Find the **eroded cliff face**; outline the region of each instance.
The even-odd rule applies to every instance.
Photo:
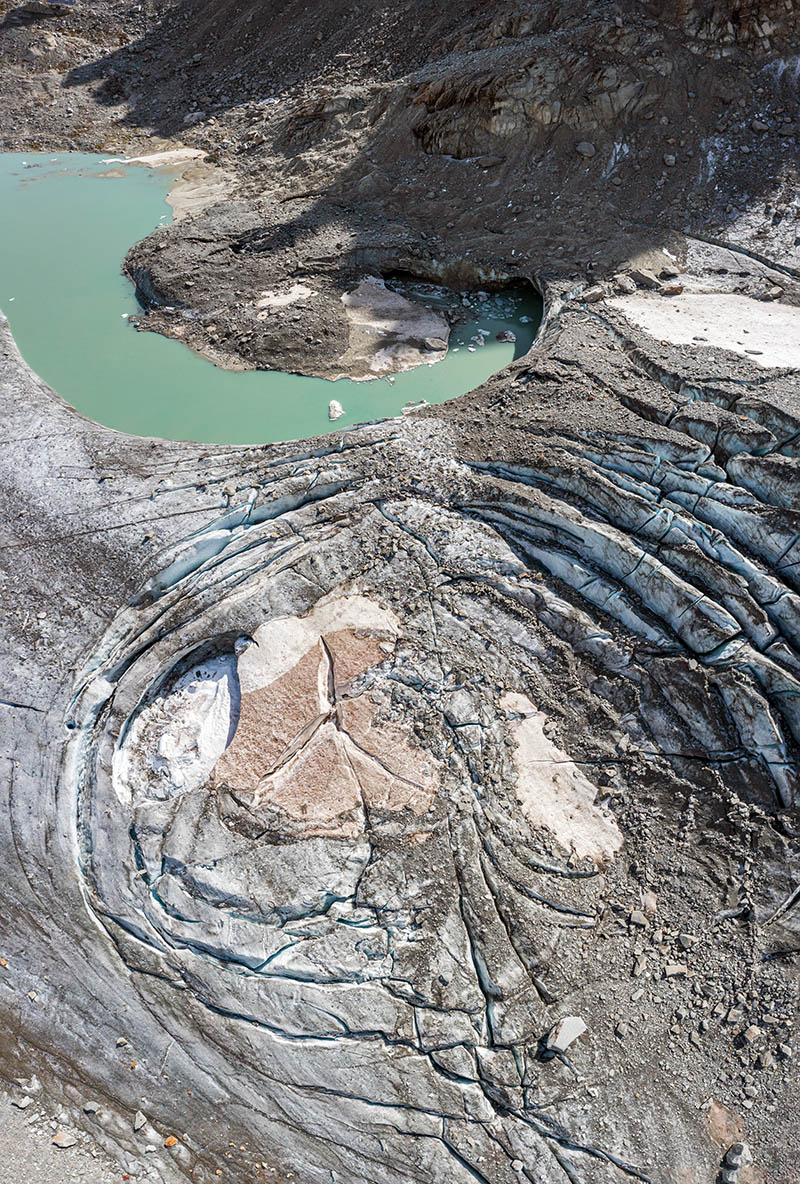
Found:
[[[649,6],[654,15],[668,21],[673,15],[685,31],[700,42],[716,42],[724,45],[761,43],[766,49],[770,49],[770,38],[790,36],[796,31],[797,18],[793,3],[777,0],[765,3],[761,0],[674,0],[670,3]]]
[[[189,316],[151,311],[149,323],[230,360],[286,362],[325,372],[348,346],[341,293],[391,267],[481,285],[535,276],[548,317],[532,353],[457,402],[310,441],[226,450],[124,437],[79,418],[26,369],[2,328],[4,594],[4,778],[0,1053],[3,1075],[62,1102],[142,1180],[479,1181],[489,1184],[638,1180],[793,1184],[797,1171],[798,757],[800,750],[800,395],[792,351],[776,366],[767,314],[798,310],[794,134],[782,131],[798,100],[784,63],[794,11],[751,35],[748,15],[701,54],[702,29],[720,28],[721,6],[673,12],[675,33],[630,5],[584,13],[556,4],[536,8],[302,12],[300,6],[181,6],[112,62],[131,126],[147,118],[216,154],[238,192],[135,247],[127,266],[151,295]],[[660,309],[681,298],[746,301],[753,338],[680,334]],[[107,59],[71,83],[82,104],[110,68]],[[303,284],[308,302],[274,300],[265,329],[263,296]],[[303,84],[269,103],[268,69]]]
[[[128,272],[157,296],[143,326],[178,334],[196,348],[244,365],[285,365],[325,375],[335,372],[347,334],[338,297],[364,277],[404,269],[446,283],[476,285],[522,278],[569,288],[636,263],[654,245],[681,254],[675,231],[762,250],[765,219],[773,224],[769,247],[797,268],[797,103],[793,48],[798,14],[787,8],[755,38],[744,13],[720,26],[720,10],[705,7],[652,16],[640,6],[541,5],[428,13],[381,6],[318,15],[292,8],[287,30],[273,37],[277,14],[264,6],[225,19],[214,7],[199,24],[179,6],[168,23],[170,46],[177,40],[196,74],[184,79],[151,36],[143,45],[176,101],[167,112],[154,101],[132,103],[134,120],[182,131],[240,178],[241,198],[212,206],[181,234],[164,230],[131,253]],[[258,318],[259,293],[301,277],[315,294],[304,306]]]

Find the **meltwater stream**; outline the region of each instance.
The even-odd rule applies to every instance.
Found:
[[[213,443],[252,444],[300,438],[399,413],[407,403],[422,400],[437,404],[472,389],[530,347],[541,318],[541,301],[530,290],[493,294],[487,299],[465,296],[469,322],[454,326],[447,356],[441,362],[395,375],[394,381],[329,381],[273,371],[225,372],[177,341],[134,329],[127,318],[141,312],[131,284],[119,269],[129,247],[172,217],[165,199],[175,173],[109,163],[107,157],[75,153],[0,155],[0,302],[24,359],[59,395],[83,414],[114,429],[134,434]],[[341,403],[346,413],[332,425],[327,414],[331,398]],[[503,329],[516,334],[516,344],[494,340]]]

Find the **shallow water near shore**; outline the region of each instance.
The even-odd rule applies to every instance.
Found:
[[[75,153],[0,154],[0,302],[25,361],[80,413],[112,428],[133,434],[212,443],[252,444],[300,438],[399,413],[411,401],[443,402],[471,389],[530,348],[541,318],[541,301],[532,291],[504,292],[482,300],[470,293],[461,309],[472,319],[453,328],[447,357],[439,363],[370,382],[329,381],[273,371],[225,372],[179,343],[153,333],[136,331],[127,319],[141,312],[132,284],[119,272],[125,253],[137,241],[172,218],[166,197],[175,173],[109,162],[107,157]],[[333,398],[343,405],[345,414],[332,424],[327,410]],[[516,344],[494,340],[503,329],[516,334]]]

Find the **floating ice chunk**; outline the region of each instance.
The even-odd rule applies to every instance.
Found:
[[[330,421],[334,421],[344,415],[344,409],[341,403],[335,399],[330,401],[328,413]]]

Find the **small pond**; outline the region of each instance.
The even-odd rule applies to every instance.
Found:
[[[127,319],[141,312],[131,283],[120,272],[122,260],[132,244],[172,218],[166,199],[175,172],[108,163],[107,157],[74,153],[56,154],[0,154],[0,307],[7,316],[20,350],[29,365],[79,412],[112,428],[133,434],[212,443],[253,444],[307,437],[399,413],[405,405],[421,400],[437,404],[472,389],[530,348],[542,316],[541,300],[530,288],[498,293],[447,294],[403,278],[397,284],[406,295],[440,307],[457,302],[462,320],[453,327],[447,356],[437,364],[366,382],[329,381],[273,371],[225,372],[179,343],[150,332],[137,332]],[[328,413],[330,400],[337,399],[346,413],[332,425]],[[495,340],[504,330],[515,334],[516,342]]]

